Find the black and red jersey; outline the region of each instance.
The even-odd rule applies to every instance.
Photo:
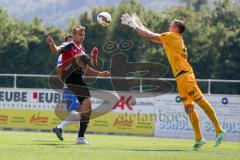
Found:
[[[70,62],[74,59],[75,56],[79,54],[85,53],[85,49],[83,47],[79,47],[72,41],[70,42],[66,42],[64,43],[60,46],[61,50],[60,54],[62,54],[62,72],[67,68],[70,66]]]

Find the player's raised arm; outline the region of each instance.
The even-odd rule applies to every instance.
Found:
[[[56,53],[60,53],[61,49],[60,47],[56,45],[54,39],[50,36],[47,37],[47,42],[52,52]]]
[[[135,30],[136,30],[137,33],[144,38],[156,43],[161,43],[160,38],[159,39],[160,35],[161,34],[155,33],[146,28],[141,22],[138,18],[139,17],[130,17],[128,13],[126,13],[122,15],[121,19],[121,23],[125,25],[127,25]]]

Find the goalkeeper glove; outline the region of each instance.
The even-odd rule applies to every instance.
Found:
[[[121,23],[125,25],[127,25],[132,28],[135,29],[136,29],[137,25],[134,19],[130,17],[128,13],[126,13],[122,15],[121,18]]]

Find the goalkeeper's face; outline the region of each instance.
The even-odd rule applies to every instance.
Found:
[[[179,33],[178,28],[174,22],[172,22],[169,26],[169,32],[173,32],[178,33],[178,31]]]
[[[174,19],[171,23],[169,27],[169,32],[173,32],[181,34],[185,31],[185,25],[183,21],[182,20]]]

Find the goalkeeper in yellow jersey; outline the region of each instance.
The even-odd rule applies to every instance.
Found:
[[[188,62],[187,57],[187,50],[183,41],[182,34],[185,30],[185,26],[183,21],[175,19],[172,21],[169,27],[169,32],[162,33],[160,34],[152,32],[145,27],[141,22],[139,18],[135,14],[130,17],[128,13],[122,14],[121,20],[122,24],[126,25],[132,28],[141,36],[155,43],[162,44],[176,80],[179,94],[183,102],[187,115],[188,115],[195,133],[195,142],[193,146],[193,150],[197,150],[206,143],[202,135],[200,128],[200,123],[198,115],[194,107],[194,101],[202,108],[214,125],[216,133],[215,147],[219,145],[223,140],[225,132],[220,125],[214,110],[211,105],[204,97],[196,82],[194,74],[191,66]]]

